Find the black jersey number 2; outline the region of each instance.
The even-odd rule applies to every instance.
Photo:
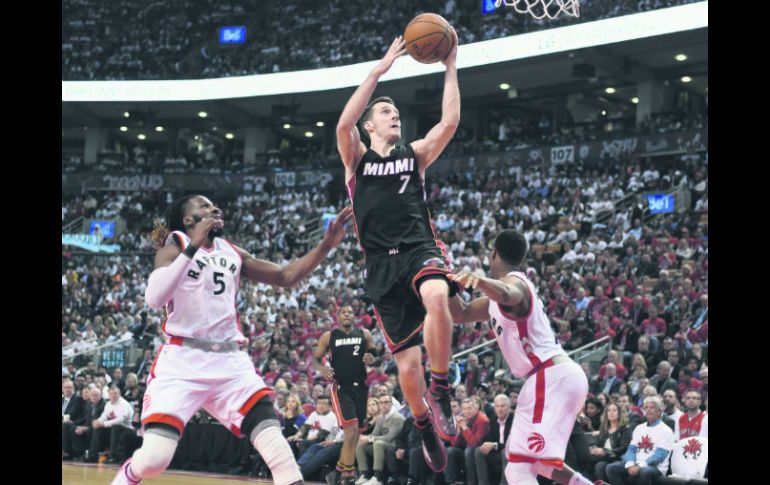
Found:
[[[225,284],[223,280],[221,279],[224,275],[224,273],[220,272],[214,272],[214,283],[218,285],[218,288],[214,291],[214,295],[219,295],[225,292]]]

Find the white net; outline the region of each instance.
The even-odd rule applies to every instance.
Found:
[[[507,6],[512,7],[519,13],[529,13],[536,19],[540,20],[545,18],[554,19],[563,13],[575,17],[579,17],[579,0],[496,0],[495,4],[496,8],[504,3]]]

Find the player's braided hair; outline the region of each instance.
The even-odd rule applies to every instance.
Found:
[[[170,232],[178,230],[183,232],[185,229],[183,222],[184,214],[186,205],[189,200],[197,196],[197,194],[192,194],[174,200],[167,209],[163,218],[156,217],[153,222],[153,228],[150,237],[153,242],[153,247],[156,251],[163,247],[166,238]]]

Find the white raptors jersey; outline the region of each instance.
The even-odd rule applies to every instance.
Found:
[[[201,247],[187,266],[186,273],[166,307],[167,317],[163,325],[163,331],[170,336],[193,338],[217,342],[238,341],[246,340],[241,332],[236,303],[242,260],[240,255],[228,241],[220,238],[214,238],[213,247],[208,249]],[[179,231],[173,231],[167,238],[165,244],[173,244],[172,238],[176,238],[183,251],[189,243],[191,238]]]
[[[532,283],[520,272],[512,272],[507,275],[517,277],[525,283],[530,293],[530,306],[529,313],[522,317],[516,317],[503,311],[496,302],[490,299],[489,304],[489,311],[498,344],[506,360],[513,375],[519,378],[526,378],[537,365],[557,355],[565,354],[556,337],[551,327],[550,322],[544,311],[543,305]]]

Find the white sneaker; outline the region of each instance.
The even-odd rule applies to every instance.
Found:
[[[364,484],[365,485],[383,485],[375,476],[371,476],[373,477]]]
[[[371,480],[367,478],[363,475],[362,475],[355,481],[355,485],[362,485],[370,481]]]

